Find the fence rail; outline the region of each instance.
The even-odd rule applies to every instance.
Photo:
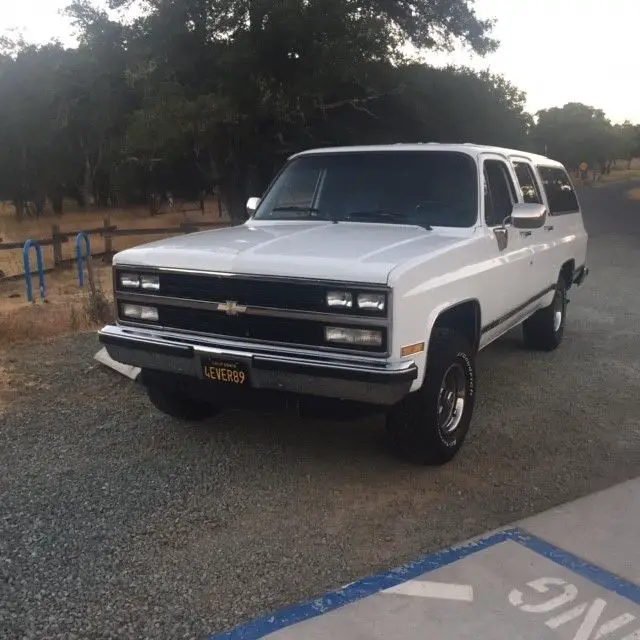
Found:
[[[103,227],[61,232],[58,224],[53,224],[50,238],[32,239],[33,243],[42,247],[53,246],[54,254],[54,261],[58,263],[58,256],[62,262],[62,245],[69,242],[74,242],[79,233],[83,233],[88,236],[99,235],[105,239],[105,255],[112,251],[110,240],[114,237],[156,235],[190,233],[209,228],[224,227],[230,226],[230,223],[222,221],[210,221],[184,222],[172,227],[135,228],[123,229],[111,224],[110,219],[105,217]],[[22,249],[25,241],[17,242],[0,243],[0,251]]]
[[[40,252],[40,248],[52,246],[54,267],[42,269],[44,273],[49,273],[60,267],[72,265],[77,262],[77,258],[68,259],[63,256],[63,245],[70,243],[77,243],[79,234],[86,238],[86,247],[91,248],[90,236],[101,236],[104,241],[104,250],[99,252],[91,252],[92,258],[100,257],[106,262],[110,262],[114,254],[113,243],[113,238],[122,237],[160,235],[186,234],[208,229],[232,226],[229,222],[219,220],[213,221],[194,221],[182,222],[176,226],[168,227],[140,228],[120,228],[116,225],[112,224],[109,217],[105,217],[101,227],[61,232],[59,224],[52,224],[50,237],[39,239],[29,239],[30,244]],[[0,251],[23,250],[25,246],[25,241],[15,242],[0,243]],[[2,276],[0,271],[0,281],[5,282],[25,278],[25,273]]]

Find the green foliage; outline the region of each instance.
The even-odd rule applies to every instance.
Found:
[[[522,148],[547,148],[548,153],[571,163],[638,155],[638,130],[630,125],[612,126],[602,112],[579,104],[539,113],[537,126],[525,109],[525,95],[500,76],[457,68],[437,69],[406,59],[406,43],[421,49],[449,49],[457,42],[482,55],[498,46],[490,36],[492,22],[476,16],[472,0],[136,0],[109,0],[112,10],[136,6],[136,19],[119,21],[87,0],[76,0],[66,9],[78,32],[80,47],[69,51],[56,44],[36,48],[20,41],[0,40],[0,89],[6,98],[0,105],[0,199],[12,199],[22,212],[27,201],[42,204],[47,196],[59,210],[64,195],[80,202],[144,202],[154,193],[170,190],[177,195],[217,189],[233,216],[243,217],[245,196],[261,191],[287,155],[309,146],[406,141],[469,141]]]
[[[639,128],[628,123],[613,126],[602,110],[579,103],[568,103],[561,108],[557,107],[541,111],[537,115],[537,125],[534,131],[534,139],[539,151],[556,158],[575,169],[584,161],[591,166],[597,165],[605,171],[612,161],[623,158],[629,160],[640,154]]]

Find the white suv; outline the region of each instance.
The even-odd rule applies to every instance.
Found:
[[[370,409],[384,412],[393,441],[404,456],[423,464],[442,464],[454,457],[468,433],[476,389],[475,359],[478,351],[522,322],[525,344],[534,349],[553,350],[562,342],[568,290],[586,278],[587,235],[571,180],[560,162],[525,152],[474,145],[447,145],[431,143],[315,149],[292,156],[260,199],[248,200],[249,221],[239,226],[168,239],[120,252],[113,260],[117,322],[100,330],[100,339],[115,360],[142,368],[142,379],[155,406],[171,416],[203,420],[233,402],[248,406],[283,397],[315,412],[331,408],[338,417]]]

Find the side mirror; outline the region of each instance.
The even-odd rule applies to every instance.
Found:
[[[536,229],[542,227],[545,222],[547,214],[547,210],[544,205],[535,203],[518,203],[514,205],[512,213],[510,217],[513,227],[520,229]]]
[[[255,213],[260,203],[261,199],[258,197],[251,197],[247,200],[246,207],[247,215],[251,216]]]

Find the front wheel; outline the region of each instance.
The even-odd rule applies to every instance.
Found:
[[[553,299],[551,304],[535,313],[523,323],[523,336],[525,345],[528,349],[542,351],[553,351],[561,344],[563,338],[566,320],[567,304],[567,284],[563,275],[560,275],[557,282]]]
[[[473,411],[476,390],[475,353],[467,339],[455,330],[444,328],[434,330],[429,346],[425,379],[421,388],[408,396],[391,410],[387,418],[387,427],[397,450],[404,458],[422,465],[442,465],[453,459],[462,446],[468,432]]]
[[[199,422],[215,416],[221,411],[221,407],[211,403],[191,397],[182,387],[169,377],[148,374],[143,373],[143,383],[146,388],[148,398],[156,409],[169,416],[191,422]]]

